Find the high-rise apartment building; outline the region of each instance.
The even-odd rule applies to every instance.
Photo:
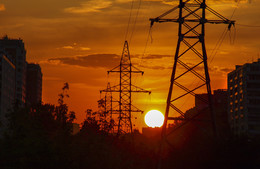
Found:
[[[22,105],[25,103],[26,97],[26,52],[23,41],[20,39],[11,39],[6,36],[1,39],[0,40],[0,50],[3,51],[9,56],[14,59],[14,64],[16,69],[15,73],[15,77],[16,85],[15,83],[16,88],[15,93],[16,103],[20,104],[18,105]]]
[[[14,60],[11,56],[6,54],[2,51],[0,51],[0,132],[1,134],[1,130],[6,127],[6,115],[9,110],[11,110],[15,100],[15,67]]]
[[[41,102],[42,100],[42,76],[41,67],[37,64],[29,63],[31,64],[27,64],[26,82],[26,102],[29,104],[36,104]]]
[[[260,58],[257,62],[249,63],[240,66],[236,66],[236,69],[228,74],[228,96],[229,100],[228,109],[228,114],[230,126],[233,134],[238,137],[243,136],[249,136],[249,137],[253,136],[260,135]]]

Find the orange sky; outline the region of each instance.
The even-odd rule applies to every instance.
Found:
[[[41,64],[43,75],[43,102],[57,103],[58,95],[64,82],[68,82],[70,86],[70,97],[67,101],[71,110],[76,111],[78,122],[82,122],[85,116],[84,111],[89,108],[97,110],[97,101],[100,97],[99,90],[104,89],[108,81],[115,85],[118,81],[112,75],[108,78],[106,71],[118,65],[125,37],[132,0],[36,0],[15,0],[9,1],[5,0],[0,2],[0,13],[1,21],[0,30],[2,37],[6,34],[12,38],[23,38],[26,48],[28,61]],[[133,4],[132,18],[130,23],[128,40],[130,44],[130,53],[134,64],[145,72],[144,76],[136,75],[133,80],[136,85],[152,91],[152,95],[140,94],[134,95],[133,103],[146,112],[151,109],[157,109],[164,112],[174,54],[177,40],[177,24],[171,23],[155,24],[145,50],[145,46],[149,29],[149,18],[158,16],[176,4],[177,0],[135,0]],[[210,65],[210,72],[213,89],[226,88],[226,74],[232,70],[236,64],[242,64],[257,59],[260,48],[260,27],[248,27],[239,25],[260,25],[260,2],[255,0],[250,1],[242,0],[237,7],[237,2],[230,0],[209,0],[208,5],[229,19],[236,8],[233,18],[237,22],[236,29],[232,30],[231,34],[228,33],[221,46]],[[211,61],[211,52],[227,25],[206,25],[206,48]],[[134,115],[139,118],[134,122],[140,127],[144,126],[143,115]],[[141,4],[135,27],[133,23],[137,13],[139,1]]]

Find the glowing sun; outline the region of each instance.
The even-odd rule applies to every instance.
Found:
[[[164,116],[160,111],[156,110],[152,110],[148,112],[147,112],[144,119],[147,126],[155,128],[153,127],[161,127],[163,125],[164,121]]]

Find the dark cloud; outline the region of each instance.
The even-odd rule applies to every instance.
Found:
[[[171,55],[164,55],[154,54],[150,54],[152,55],[148,55],[142,58],[145,59],[159,59],[169,57],[174,57]]]
[[[227,68],[220,68],[220,71],[228,73],[234,70],[235,69]]]
[[[72,65],[86,67],[98,67],[113,68],[113,66],[119,65],[120,61],[120,56],[115,54],[91,54],[93,55],[82,56],[72,57],[54,58],[48,59],[49,62],[54,62],[56,61],[62,64]]]
[[[57,62],[61,64],[72,65],[86,67],[95,67],[114,68],[112,67],[120,64],[120,56],[116,54],[90,54],[92,55],[82,56],[70,57],[66,57],[54,58],[48,59],[48,62],[52,63],[53,61],[56,65]],[[140,67],[151,69],[163,70],[164,69],[171,69],[171,67],[157,65],[155,66],[147,64],[145,65],[141,65]],[[167,57],[173,57],[170,55],[159,55],[155,54],[153,55],[149,55],[143,58],[144,60],[147,59],[159,59]],[[132,58],[138,58],[137,55],[133,55]]]
[[[209,71],[216,72],[228,73],[234,70],[234,69],[226,67],[216,66],[210,66],[208,67]],[[196,71],[200,72],[204,72],[204,67],[203,63],[200,65],[193,69]],[[192,63],[186,63],[186,65],[187,65],[191,68],[196,65]],[[181,66],[181,68],[185,69],[184,68],[184,67]]]
[[[158,70],[171,69],[172,67],[159,66],[145,65],[141,65],[140,67],[151,69]]]
[[[236,2],[238,0],[208,0],[208,2],[224,2],[222,1],[227,2]]]

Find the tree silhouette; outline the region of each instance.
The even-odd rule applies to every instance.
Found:
[[[8,166],[13,165],[20,168],[32,168],[33,165],[42,166],[46,165],[46,161],[51,162],[48,168],[56,168],[55,163],[63,164],[59,161],[67,161],[68,157],[63,151],[66,148],[70,141],[73,120],[76,119],[75,112],[71,111],[69,113],[67,103],[66,105],[63,98],[69,97],[68,93],[69,87],[68,83],[65,83],[62,92],[59,96],[58,105],[46,104],[40,103],[36,105],[27,105],[24,107],[14,106],[13,110],[7,115],[8,123],[8,128],[5,135],[1,149],[0,157],[2,157],[0,161],[0,166]]]

